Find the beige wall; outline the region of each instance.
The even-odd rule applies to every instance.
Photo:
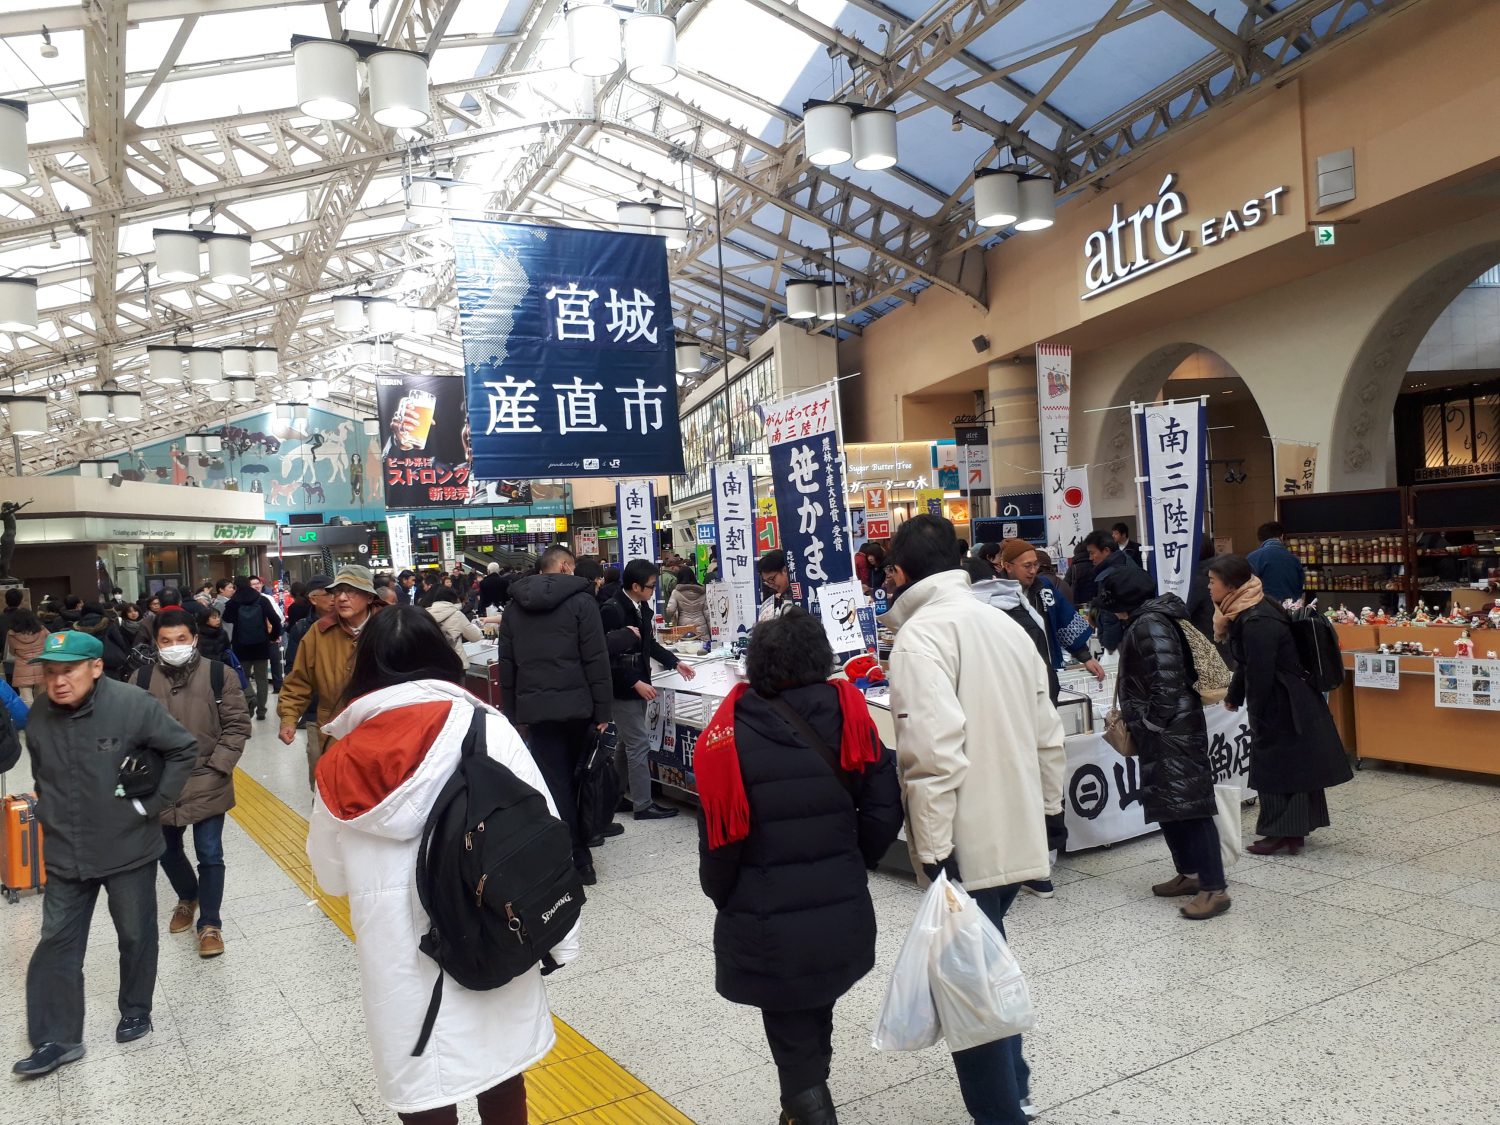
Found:
[[[1279,89],[1268,89],[1175,140],[1106,182],[1103,191],[1086,190],[1061,207],[1051,231],[1010,237],[988,254],[989,309],[935,288],[868,327],[857,348],[847,346],[841,360],[857,359],[864,383],[849,429],[867,441],[912,437],[910,396],[927,399],[971,378],[976,334],[989,336],[991,360],[1027,356],[1037,340],[1074,347],[1073,460],[1110,467],[1090,473],[1096,518],[1129,514],[1134,508],[1128,428],[1123,412],[1088,414],[1087,410],[1155,395],[1172,369],[1198,345],[1211,349],[1248,382],[1272,435],[1320,442],[1319,488],[1377,486],[1388,477],[1388,423],[1402,372],[1430,322],[1473,275],[1500,258],[1500,143],[1489,123],[1500,105],[1500,79],[1490,57],[1500,37],[1500,6],[1478,0],[1446,0],[1405,10],[1320,56]],[[1178,225],[1199,242],[1198,222],[1271,187],[1286,186],[1281,215],[1089,301],[1082,300],[1086,234],[1107,224],[1114,203],[1126,214],[1151,201],[1169,171],[1188,200],[1188,221]],[[1319,218],[1359,219],[1339,228],[1336,248],[1316,248],[1306,228],[1314,205],[1308,199],[1317,154],[1355,147],[1358,199]],[[979,369],[992,393],[1009,390],[1012,427],[995,433],[995,457],[997,473],[1025,474],[1000,462],[1029,467],[1038,453],[1027,454],[1027,375]]]
[[[35,518],[43,515],[83,513],[150,519],[211,519],[221,522],[266,521],[264,497],[253,493],[201,489],[124,480],[116,487],[105,479],[70,476],[38,476],[21,478],[4,478],[6,497],[31,498],[35,501],[22,514],[21,518]]]

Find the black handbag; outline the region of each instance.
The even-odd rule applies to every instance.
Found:
[[[579,762],[575,776],[580,838],[586,841],[600,834],[611,823],[623,791],[622,783],[612,761],[614,742],[607,737],[607,732],[597,732],[593,747]]]
[[[160,773],[160,757],[147,751],[136,755],[128,755],[122,762],[118,772],[115,794],[116,798],[141,799],[154,795],[158,789]]]

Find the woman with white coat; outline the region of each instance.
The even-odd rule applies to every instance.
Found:
[[[458,604],[457,594],[451,587],[441,586],[432,590],[432,600],[426,609],[438,624],[447,642],[464,663],[468,662],[463,646],[465,641],[476,642],[483,639],[481,628],[468,618]]]
[[[429,1042],[420,1058],[412,1056],[440,968],[418,946],[430,924],[414,886],[417,850],[429,812],[456,765],[476,707],[488,713],[486,752],[543,795],[556,816],[545,782],[510,722],[459,687],[465,670],[432,617],[425,610],[395,605],[370,620],[356,649],[342,711],[323,728],[335,740],[318,763],[316,792],[307,848],[318,883],[331,894],[347,894],[360,964],[366,1026],[381,1096],[407,1125],[457,1125],[457,1101],[477,1096],[482,1125],[525,1125],[527,1117],[523,1071],[552,1050],[555,1035],[539,966],[490,991],[469,991],[449,978]],[[578,954],[577,926],[550,954],[561,965]]]

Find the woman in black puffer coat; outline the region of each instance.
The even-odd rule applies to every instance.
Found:
[[[866,878],[896,837],[903,818],[894,754],[880,743],[861,695],[850,685],[826,681],[834,660],[822,623],[806,613],[795,611],[759,624],[752,633],[746,660],[750,685],[733,691],[698,742],[695,763],[703,812],[700,822],[700,884],[719,910],[714,929],[717,990],[726,1000],[761,1008],[766,1035],[779,1071],[784,1123],[832,1125],[836,1120],[828,1085],[834,1003],[874,966],[876,923]]]
[[[1202,702],[1194,688],[1197,677],[1181,627],[1187,624],[1187,606],[1174,594],[1155,596],[1154,583],[1146,573],[1132,567],[1115,576],[1101,595],[1101,607],[1128,622],[1120,648],[1118,706],[1131,733],[1140,773],[1140,792],[1146,819],[1159,823],[1172,854],[1178,876],[1152,888],[1157,897],[1195,896],[1180,912],[1191,920],[1205,920],[1230,909],[1215,818],[1216,805]]]

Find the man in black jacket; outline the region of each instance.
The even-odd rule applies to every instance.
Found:
[[[510,587],[510,603],[501,620],[497,653],[502,709],[513,724],[521,727],[561,817],[573,836],[573,860],[587,886],[597,881],[588,842],[580,837],[574,776],[576,768],[611,720],[611,673],[601,615],[592,593],[592,582],[572,574],[576,556],[566,547],[553,546],[543,553],[538,574],[517,579]]]
[[[655,659],[668,668],[678,670],[683,679],[691,681],[695,672],[654,639],[652,601],[658,582],[658,567],[646,560],[638,559],[628,562],[621,577],[619,592],[601,608],[610,656],[615,704],[613,708],[618,742],[617,763],[623,761],[630,801],[637,820],[663,819],[678,815],[676,809],[657,805],[651,800],[647,704],[658,696],[651,682],[651,659]]]
[[[31,1055],[15,1064],[12,1071],[25,1078],[38,1078],[83,1056],[84,992],[83,961],[88,932],[100,889],[106,891],[119,940],[121,972],[117,1042],[129,1042],[148,1034],[157,967],[156,862],[165,848],[158,818],[176,800],[197,760],[198,742],[149,693],[104,676],[102,642],[85,632],[75,630],[51,635],[34,662],[43,664],[46,699],[37,701],[27,719],[27,737],[37,795],[37,816],[44,833],[47,882],[40,936],[27,972],[26,995]],[[143,783],[138,797],[120,790],[128,776]],[[128,771],[129,762],[140,762],[141,771]]]
[[[235,592],[225,607],[224,625],[231,626],[231,650],[254,681],[255,695],[250,701],[257,720],[267,719],[266,707],[269,688],[270,658],[272,646],[278,647],[282,631],[281,619],[268,598],[257,590],[250,576],[240,576],[235,579]]]
[[[511,579],[501,573],[501,568],[498,562],[490,562],[487,567],[487,573],[480,582],[478,596],[478,607],[481,613],[487,614],[491,605],[502,609],[506,607]]]

